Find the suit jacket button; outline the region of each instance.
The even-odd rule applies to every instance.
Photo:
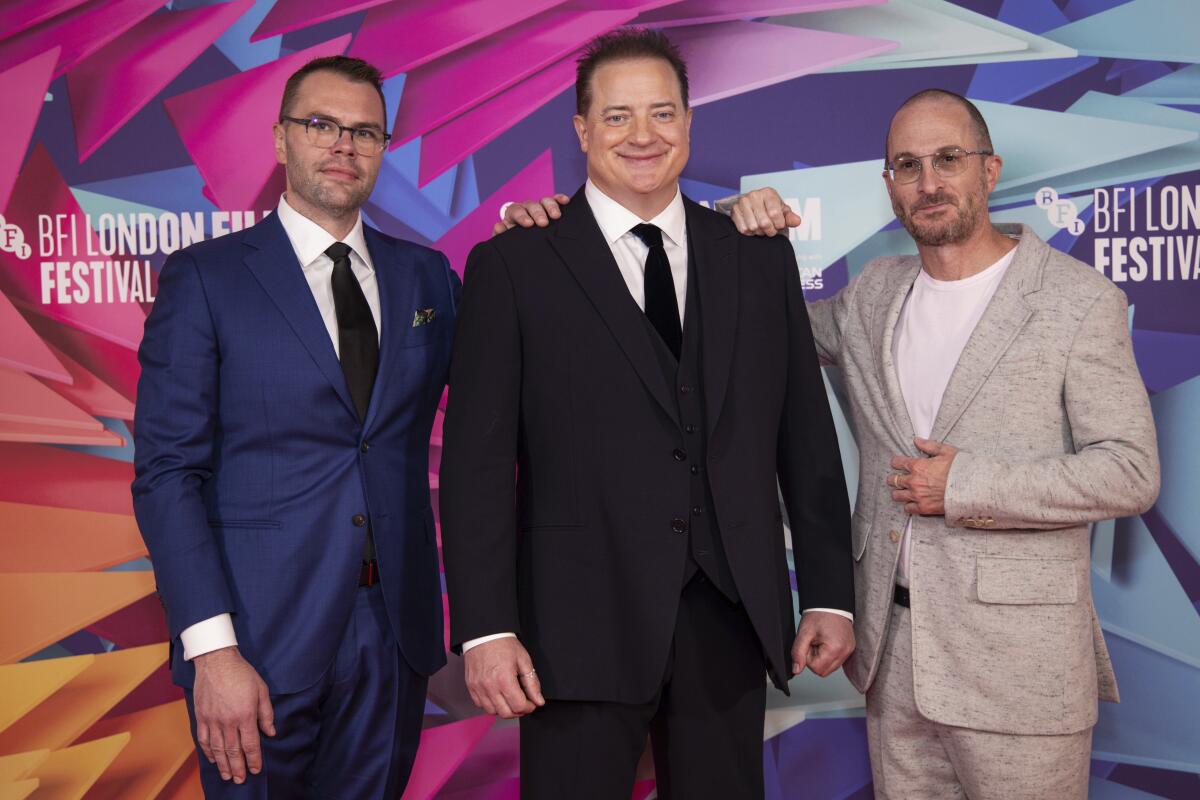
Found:
[[[671,530],[678,534],[683,534],[687,532],[688,528],[687,522],[681,518],[675,518],[671,520]]]
[[[690,469],[692,475],[698,475],[700,471],[698,465],[693,464]]]
[[[681,449],[677,449],[673,451],[673,456],[676,461],[682,462],[687,459],[687,453]]]
[[[355,514],[352,518],[352,522],[354,526],[359,527],[363,527],[366,523],[366,519],[365,515],[361,514]]]
[[[895,530],[891,530],[889,533],[889,537],[891,542],[895,543],[899,542],[901,538],[901,534]]]

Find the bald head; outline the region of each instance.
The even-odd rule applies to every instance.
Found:
[[[919,119],[924,112],[934,113],[950,111],[963,114],[968,128],[975,141],[961,143],[968,149],[993,149],[987,124],[977,107],[966,98],[956,93],[936,88],[930,88],[914,94],[902,103],[893,116],[885,142],[885,161],[890,161],[894,155],[891,148],[892,138],[898,123],[905,126],[912,119]]]

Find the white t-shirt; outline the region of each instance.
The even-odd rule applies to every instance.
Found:
[[[962,280],[946,281],[934,279],[922,268],[907,297],[898,320],[893,341],[893,354],[902,393],[915,437],[929,438],[949,379],[969,338],[989,303],[1015,254],[1015,248],[981,272]],[[907,587],[909,575],[911,518],[903,535],[896,582]]]

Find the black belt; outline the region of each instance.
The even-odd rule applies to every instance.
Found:
[[[910,593],[908,588],[899,585],[895,585],[893,595],[894,603],[903,607],[908,608],[910,607]]]
[[[377,562],[374,558],[370,560],[364,560],[361,567],[358,586],[362,587],[368,587],[379,583],[379,572]]]

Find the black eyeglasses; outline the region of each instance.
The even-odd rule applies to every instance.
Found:
[[[325,117],[298,118],[282,116],[279,122],[291,122],[305,127],[308,141],[315,146],[322,148],[329,148],[342,138],[343,133],[349,133],[355,150],[358,154],[366,156],[376,156],[384,150],[391,136],[375,128],[367,127],[347,127]]]
[[[965,169],[968,156],[978,155],[989,156],[994,155],[993,151],[987,150],[966,151],[959,147],[953,147],[940,150],[935,153],[922,156],[903,156],[893,161],[885,162],[885,167],[890,173],[892,178],[896,183],[905,184],[914,182],[920,178],[924,159],[929,158],[936,173],[943,177],[952,177],[961,173]]]

